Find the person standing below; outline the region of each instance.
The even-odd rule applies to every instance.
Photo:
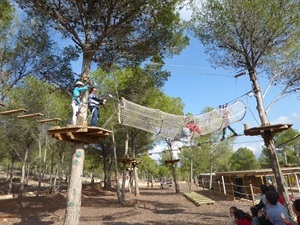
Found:
[[[296,199],[293,203],[293,211],[296,215],[297,217],[297,225],[300,225],[300,199]],[[288,224],[288,221],[284,221],[285,224]]]
[[[234,217],[234,213],[238,208],[234,206],[231,206],[229,209],[229,215],[227,223],[227,225],[236,225],[236,222]]]
[[[238,209],[234,211],[234,217],[237,225],[251,225],[252,218],[249,214],[244,212],[243,210],[239,209]]]
[[[162,178],[160,181],[160,189],[164,189],[163,184],[164,186],[164,180]]]
[[[278,200],[279,196],[277,192],[272,191],[268,191],[266,194],[266,201],[268,206],[264,217],[262,212],[260,211],[258,212],[258,216],[259,220],[262,225],[268,224],[277,225],[285,225],[283,224],[291,225],[289,219],[288,214],[286,209],[282,204],[278,203]]]
[[[92,115],[91,122],[91,126],[97,126],[97,123],[99,115],[99,108],[100,106],[105,104],[106,103],[106,99],[102,99],[97,97],[96,94],[97,89],[94,87],[93,86],[90,90],[89,98],[88,99],[88,103],[89,109]]]
[[[77,117],[80,111],[80,106],[82,95],[83,92],[87,90],[88,90],[88,86],[83,84],[83,82],[79,81],[77,81],[74,89],[73,90],[72,96],[72,100],[71,104],[73,112],[72,119],[72,124],[75,125],[76,125],[77,119]]]

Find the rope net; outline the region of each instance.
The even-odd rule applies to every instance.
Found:
[[[246,111],[245,103],[240,100],[225,108],[216,108],[209,112],[192,116],[188,116],[176,115],[163,112],[158,109],[154,109],[139,105],[122,98],[119,104],[119,123],[128,126],[143,130],[168,139],[175,140],[179,140],[184,136],[193,135],[193,137],[197,137],[217,131],[243,119],[244,118]]]

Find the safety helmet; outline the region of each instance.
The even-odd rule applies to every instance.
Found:
[[[76,87],[78,85],[82,85],[83,86],[84,85],[83,82],[79,81],[76,82]]]

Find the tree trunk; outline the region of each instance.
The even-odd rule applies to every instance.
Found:
[[[13,191],[13,180],[14,174],[13,169],[14,171],[14,165],[15,159],[13,156],[11,159],[11,163],[10,161],[9,165],[8,174],[9,172],[8,184],[9,182],[8,194],[11,194]]]
[[[41,188],[42,176],[42,151],[40,137],[39,135],[38,144],[39,150],[38,161],[39,165],[38,180],[38,184],[37,189],[36,196],[39,196]]]
[[[172,164],[173,174],[174,179],[175,189],[176,193],[180,193],[180,188],[178,182],[178,178],[176,168],[177,163],[173,163],[175,164]]]
[[[126,184],[127,179],[125,178],[127,178],[126,163],[123,163],[123,172],[122,187],[122,203],[121,201],[122,205],[125,201]],[[129,140],[128,129],[126,133],[125,147],[124,156],[126,157],[128,153],[128,142]]]
[[[139,184],[138,180],[139,182],[137,171],[137,167],[135,166],[133,166],[134,179],[135,183],[135,196],[139,196],[140,195],[139,190]]]
[[[294,215],[293,214],[292,205],[289,199],[289,198],[286,187],[284,185],[284,180],[280,167],[276,153],[276,150],[273,139],[273,135],[270,131],[266,131],[262,136],[270,158],[271,165],[275,178],[279,194],[283,196],[285,202],[290,216]],[[255,70],[250,68],[249,70],[250,80],[251,81],[257,104],[257,109],[261,123],[263,123],[260,125],[264,126],[269,125],[269,123],[265,112],[262,95],[261,94],[261,89],[257,81],[257,78]]]
[[[82,184],[83,166],[85,154],[84,153],[84,143],[75,143],[74,148],[74,153],[72,159],[72,165],[70,183],[68,190],[68,199],[66,213],[64,223],[64,225],[78,225],[80,220],[81,195],[82,188]],[[87,81],[86,78],[88,76],[91,65],[93,55],[96,53],[92,51],[88,51],[92,46],[87,44],[86,47],[83,51],[82,78],[81,76],[82,81]],[[81,102],[80,110],[80,114],[78,116],[77,121],[77,125],[85,126],[87,125],[88,97],[88,91],[83,92],[83,98]]]
[[[68,199],[66,212],[65,216],[64,225],[79,225],[80,219],[81,198],[82,186],[82,181],[83,165],[85,156],[84,147],[84,143],[75,143],[74,148],[74,153],[72,158],[72,162],[71,175],[70,184],[68,190]]]
[[[121,193],[121,197],[122,201],[121,199],[121,203],[122,205],[125,201],[126,184],[127,173],[126,168],[126,163],[123,163],[123,169],[122,184]]]
[[[77,119],[77,125],[83,126],[87,126],[88,124],[87,120],[88,104],[88,99],[89,91],[87,90],[83,93],[80,108],[80,112]],[[89,73],[93,55],[95,54],[94,53],[86,52],[84,50],[83,57],[82,75],[81,79],[84,83],[85,82],[89,81],[88,75]]]
[[[18,198],[21,198],[23,194],[24,189],[25,175],[26,164],[28,156],[28,151],[29,151],[27,147],[26,149],[23,161],[22,162],[22,167],[21,176],[20,187],[19,191]]]
[[[26,177],[26,181],[25,186],[28,186],[29,179],[30,173],[30,163],[28,163],[26,164],[27,168]]]
[[[115,175],[116,189],[118,200],[118,202],[122,204],[122,199],[120,187],[119,183],[118,174],[117,157],[116,145],[114,135],[114,131],[112,126],[112,133],[113,149],[114,157],[113,159],[115,167],[114,170],[115,168]]]

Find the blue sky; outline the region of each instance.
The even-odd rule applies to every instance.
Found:
[[[203,109],[208,106],[213,107],[217,107],[222,104],[230,102],[251,90],[251,83],[248,75],[234,78],[236,72],[232,69],[227,70],[220,68],[214,69],[208,61],[208,55],[205,54],[203,45],[196,39],[190,36],[190,45],[177,56],[166,60],[164,68],[172,72],[163,89],[164,93],[172,97],[180,97],[185,105],[184,112],[187,113],[189,112],[195,115],[200,114]],[[291,123],[293,129],[300,130],[300,102],[296,95],[289,95],[276,102],[268,112],[268,119],[271,124],[286,123]],[[246,96],[238,99],[244,101],[248,108],[246,115],[242,121],[231,126],[239,133],[243,133],[243,124],[248,123],[250,128],[260,126],[260,122],[256,108],[256,103],[255,98]],[[241,147],[246,147],[252,150],[257,157],[259,157],[263,144],[262,137],[241,136],[236,138],[234,146],[234,151]],[[264,100],[266,108],[271,102],[280,92],[280,87],[276,86],[272,86],[267,93]],[[264,78],[264,74],[258,74],[259,81],[263,94],[270,80]],[[191,17],[189,10],[183,9],[181,12],[181,17],[187,20]],[[165,148],[164,146],[158,146],[150,152],[158,152]]]

